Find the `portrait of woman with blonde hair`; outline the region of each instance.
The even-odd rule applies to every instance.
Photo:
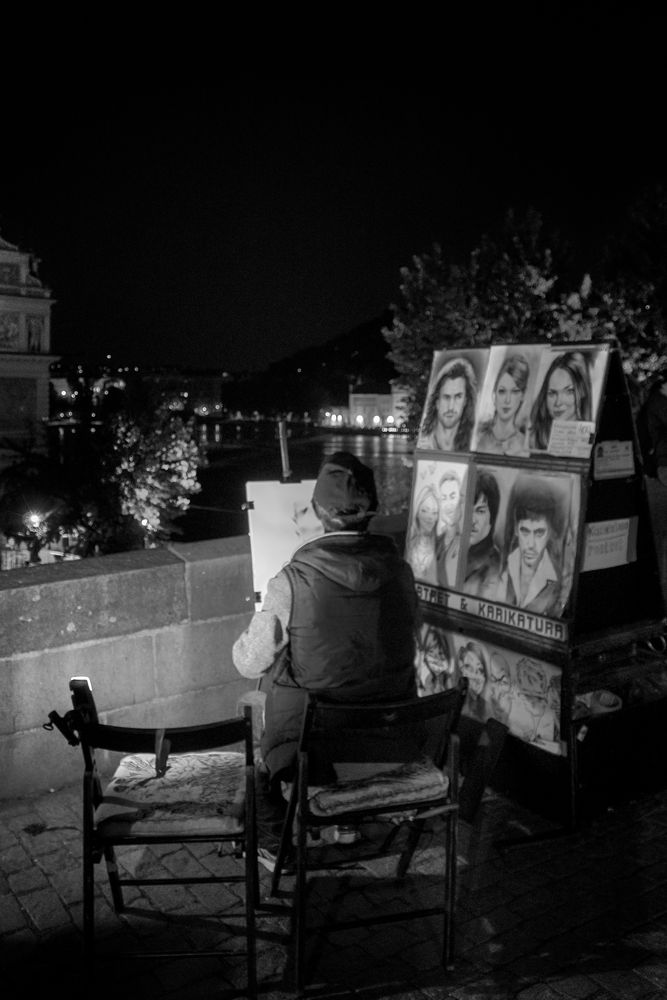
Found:
[[[490,419],[481,424],[475,449],[480,452],[507,455],[529,455],[529,450],[527,421],[521,418],[530,371],[528,362],[523,354],[516,352],[507,355],[499,370],[494,383],[493,394],[494,413]]]
[[[440,509],[439,501],[433,485],[427,484],[421,490],[415,502],[412,522],[406,545],[406,559],[412,568],[415,578],[426,583],[437,584],[436,537],[436,533]]]

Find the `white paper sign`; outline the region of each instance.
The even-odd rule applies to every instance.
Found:
[[[620,566],[636,560],[637,517],[632,517],[585,524],[584,543],[584,556],[582,568],[583,572]]]
[[[586,458],[590,457],[595,431],[595,423],[591,421],[567,421],[555,419],[552,423],[549,441],[548,452],[553,455],[576,458]]]
[[[600,480],[614,478],[623,478],[634,474],[634,459],[632,441],[607,440],[596,444],[594,450],[594,480]]]

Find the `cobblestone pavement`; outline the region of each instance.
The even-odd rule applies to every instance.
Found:
[[[460,823],[456,968],[448,974],[439,965],[439,922],[434,919],[341,932],[327,940],[314,936],[309,947],[309,994],[340,1000],[418,999],[423,1000],[559,1000],[563,998],[594,1000],[667,997],[667,792],[659,792],[598,816],[579,832],[504,846],[503,839],[554,832],[555,827],[499,795],[487,792],[472,824]],[[5,1000],[43,995],[52,990],[61,996],[182,999],[242,996],[245,973],[243,956],[137,962],[119,958],[98,961],[93,981],[86,984],[82,965],[79,784],[38,797],[0,802],[0,993]],[[197,944],[218,940],[222,931],[215,921],[195,917],[206,903],[210,910],[219,888],[211,886],[134,888],[129,912],[120,918],[111,910],[104,872],[97,876],[99,946],[112,953],[129,939],[144,944],[181,938]],[[273,1000],[289,996],[290,944],[287,916],[269,912],[259,918],[258,967],[261,997]],[[425,899],[438,883],[439,854],[426,837],[406,880],[390,883],[385,902]],[[196,849],[163,848],[158,855],[142,847],[132,850],[127,867],[212,868],[222,863],[209,844]],[[334,893],[341,883],[325,871],[312,882],[312,920],[335,907]],[[344,877],[359,913],[367,901],[373,879],[368,869],[356,869]],[[156,922],[139,913],[146,896],[170,919]],[[269,875],[262,870],[263,897],[269,889]]]

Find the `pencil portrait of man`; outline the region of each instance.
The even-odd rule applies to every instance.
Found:
[[[546,615],[560,615],[564,609],[561,590],[562,576],[562,562],[560,552],[565,519],[561,498],[547,477],[523,476],[516,478],[509,501],[505,529],[506,542],[504,567],[497,594],[499,600],[526,610]]]
[[[456,356],[447,360],[439,372],[427,398],[421,431],[418,441],[418,448],[442,451],[465,451],[469,449],[474,424],[478,382],[477,375],[471,362],[465,358]]]

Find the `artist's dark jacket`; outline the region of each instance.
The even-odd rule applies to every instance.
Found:
[[[272,777],[294,764],[306,692],[326,692],[328,697],[344,701],[382,701],[415,696],[415,629],[417,603],[412,572],[389,536],[351,532],[335,532],[314,539],[301,546],[282,571],[288,577],[292,592],[292,607],[288,630],[290,639],[271,672],[267,693],[262,753]]]

